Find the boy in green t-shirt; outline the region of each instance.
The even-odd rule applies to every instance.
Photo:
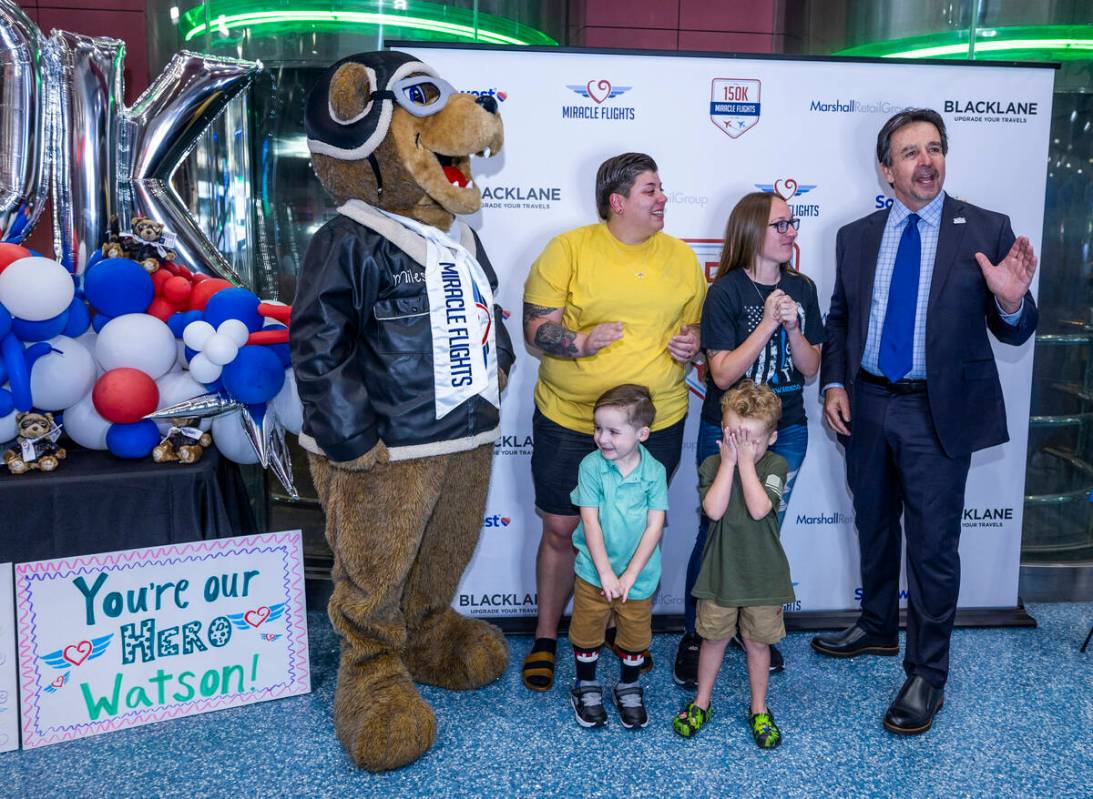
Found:
[[[570,698],[578,723],[584,727],[600,727],[606,722],[602,687],[595,674],[609,616],[613,613],[617,621],[616,650],[620,652],[621,674],[613,692],[621,724],[628,729],[644,728],[649,721],[638,679],[645,653],[651,642],[651,604],[661,575],[660,542],[668,503],[665,467],[640,444],[647,439],[656,413],[649,391],[644,386],[625,384],[606,391],[594,405],[594,437],[597,449],[582,459],[571,501],[580,508],[581,521],[572,539],[576,549],[574,602],[569,634],[576,662],[576,681]]]
[[[711,695],[727,644],[739,627],[746,649],[751,700],[749,722],[756,744],[765,750],[780,745],[782,737],[766,701],[771,645],[785,638],[782,605],[795,599],[787,560],[779,540],[778,509],[788,469],[785,459],[767,449],[777,438],[776,428],[781,414],[780,401],[769,387],[744,379],[725,394],[721,400],[723,435],[718,451],[699,466],[699,487],[703,509],[712,522],[703,555],[701,569],[692,594],[698,600],[696,630],[703,639],[698,670],[697,695],[673,720],[674,730],[685,737],[693,735],[712,716]]]

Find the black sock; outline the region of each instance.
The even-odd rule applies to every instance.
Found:
[[[633,683],[638,681],[640,673],[640,669],[645,660],[644,653],[640,652],[629,652],[624,650],[623,654],[620,658],[620,667],[621,669],[620,682],[625,683]]]
[[[548,651],[552,653],[556,653],[557,642],[556,639],[550,638],[536,638],[533,645],[531,652]]]
[[[580,681],[594,681],[596,678],[596,672],[599,656],[599,647],[592,649],[582,649],[575,646],[573,649],[575,658],[576,670],[576,678]]]

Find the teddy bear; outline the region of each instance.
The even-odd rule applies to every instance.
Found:
[[[183,464],[197,463],[206,449],[212,445],[212,436],[207,432],[203,432],[197,426],[198,418],[184,420],[178,419],[171,419],[172,425],[165,437],[151,452],[155,463],[177,462]]]
[[[59,429],[55,424],[51,413],[21,412],[16,417],[17,429],[16,448],[6,450],[3,454],[3,460],[12,474],[22,474],[30,470],[53,471],[59,466],[59,462],[66,457],[65,449],[57,446],[56,441],[59,436]]]
[[[137,261],[150,273],[155,272],[160,266],[160,261],[171,261],[176,257],[176,253],[170,249],[174,240],[173,236],[165,230],[165,225],[142,215],[136,215],[131,219],[131,230],[120,234],[119,239],[125,251],[125,256]]]
[[[497,154],[504,140],[496,100],[458,92],[428,65],[402,52],[388,51],[353,55],[329,67],[307,97],[305,127],[314,173],[339,204],[337,215],[314,234],[299,274],[290,327],[292,361],[304,415],[300,439],[326,519],[326,536],[334,555],[329,616],[341,642],[333,718],[336,734],[357,766],[377,772],[409,764],[429,749],[437,735],[435,715],[414,682],[456,690],[475,689],[497,679],[508,665],[508,647],[499,628],[462,615],[450,605],[480,536],[495,440],[499,437],[500,394],[515,356],[495,298],[498,280],[475,232],[455,216],[477,212],[482,200],[470,169],[470,156]]]

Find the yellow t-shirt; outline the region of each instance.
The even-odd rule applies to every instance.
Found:
[[[571,230],[553,238],[535,262],[525,283],[524,302],[545,307],[564,307],[562,326],[581,333],[603,322],[622,322],[623,336],[591,357],[568,359],[542,354],[535,394],[536,405],[545,416],[565,428],[589,434],[593,432],[592,409],[601,393],[621,383],[635,383],[649,387],[657,413],[652,430],[663,429],[681,420],[687,413],[687,393],[684,381],[684,366],[671,358],[666,343],[685,325],[699,323],[707,284],[694,252],[686,243],[660,232],[641,244],[627,245],[615,239],[604,222]]]

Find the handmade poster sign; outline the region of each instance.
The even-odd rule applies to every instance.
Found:
[[[310,684],[300,531],[291,531],[16,565],[15,580],[23,747],[31,748],[153,722],[309,692]]]
[[[14,619],[12,581],[12,563],[0,564],[0,753],[18,748],[18,725]]]

